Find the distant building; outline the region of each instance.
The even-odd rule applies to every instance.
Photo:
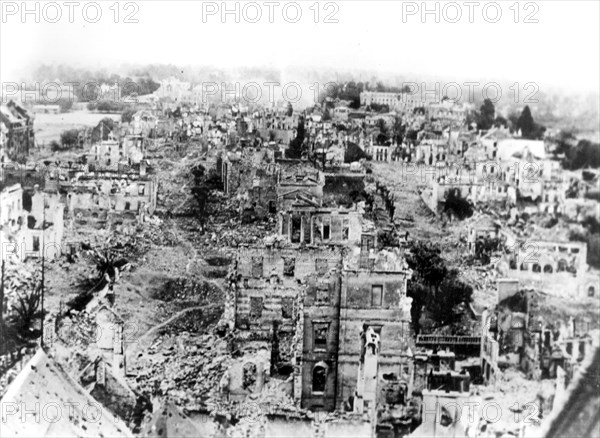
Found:
[[[26,109],[10,100],[6,106],[0,106],[0,125],[3,125],[0,129],[4,134],[0,138],[0,157],[7,156],[10,160],[21,163],[24,163],[28,157],[30,148],[34,147],[34,138],[33,118]]]

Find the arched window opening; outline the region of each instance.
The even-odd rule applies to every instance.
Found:
[[[312,392],[324,392],[325,390],[327,374],[327,370],[325,366],[319,364],[314,367],[312,375]]]
[[[557,272],[563,272],[567,271],[568,265],[567,261],[563,259],[561,259],[558,261],[557,268]]]

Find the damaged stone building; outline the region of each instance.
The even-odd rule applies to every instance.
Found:
[[[341,251],[314,247],[302,249],[286,247],[266,247],[262,248],[241,248],[238,255],[235,281],[233,285],[235,297],[235,320],[236,332],[234,349],[239,350],[246,359],[240,371],[229,370],[229,392],[246,394],[250,387],[254,390],[261,390],[266,374],[286,378],[294,374],[294,398],[302,401],[302,407],[317,405],[323,408],[333,409],[336,363],[337,339],[336,326],[340,284]],[[236,374],[248,375],[240,388],[236,381]],[[328,392],[322,379],[326,379],[330,383]],[[313,376],[317,377],[313,385]]]
[[[146,174],[145,171],[137,171],[133,169],[124,169],[120,172],[110,171],[95,171],[85,174],[73,183],[59,183],[59,190],[63,194],[68,212],[75,215],[85,215],[95,211],[131,212],[135,214],[153,214],[156,207],[156,201],[158,185],[156,179],[151,175]]]
[[[340,322],[339,363],[336,401],[339,407],[345,407],[357,412],[374,410],[377,404],[386,405],[404,404],[408,396],[412,373],[412,333],[410,327],[410,308],[412,300],[406,296],[407,282],[411,275],[402,255],[395,251],[374,252],[375,240],[372,236],[366,236],[359,247],[346,257],[342,274],[342,294],[340,306]]]
[[[10,100],[6,105],[0,105],[0,157],[5,157],[15,162],[24,163],[29,155],[29,151],[35,146],[34,118],[24,107]]]
[[[238,153],[227,153],[221,159],[217,170],[220,174],[223,185],[223,192],[228,195],[239,199],[244,213],[248,212],[263,217],[267,214],[272,214],[276,212],[277,202],[276,186],[280,170],[268,148],[255,151],[251,148]]]
[[[412,383],[412,363],[410,317],[411,298],[406,297],[407,281],[411,275],[400,252],[392,251],[375,252],[375,237],[365,234],[361,247],[343,258],[341,248],[312,247],[248,248],[240,251],[236,272],[235,293],[236,349],[243,350],[252,344],[254,357],[271,357],[271,364],[249,365],[253,373],[270,369],[272,373],[289,374],[295,367],[294,397],[304,409],[331,411],[337,409],[373,413],[376,404],[400,405],[406,403]],[[367,361],[368,353],[377,356]]]
[[[362,187],[362,176],[327,175],[315,170],[312,174],[297,171],[295,174],[282,177],[277,187],[278,195],[278,232],[281,238],[291,243],[300,243],[320,245],[339,245],[346,246],[359,244],[363,230],[364,216],[364,207],[349,196],[336,193],[328,195],[325,191],[336,191],[327,187],[336,186],[336,181],[340,181],[339,185],[344,186],[347,179],[359,181]]]
[[[0,223],[3,246],[2,251],[2,257],[12,254],[23,260],[29,257],[38,258],[44,256],[50,258],[58,257],[61,253],[61,246],[64,230],[64,206],[59,195],[55,193],[47,193],[39,189],[37,185],[31,190],[23,190],[20,184],[3,187],[0,195],[3,206]]]

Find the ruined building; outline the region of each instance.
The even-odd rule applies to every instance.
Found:
[[[5,107],[5,105],[0,106],[0,158],[5,156],[10,160],[21,163],[25,162],[29,154],[29,150],[35,146],[35,137],[33,124],[34,120],[30,113],[26,109],[10,100]]]
[[[340,323],[339,360],[337,391],[337,403],[340,408],[345,405],[356,412],[367,411],[375,408],[376,404],[393,405],[404,403],[408,394],[412,373],[412,333],[410,327],[410,315],[411,299],[406,296],[407,282],[412,275],[400,253],[384,250],[376,253],[373,249],[375,242],[370,238],[365,238],[360,248],[355,248],[344,260],[342,275],[342,294],[340,306]]]

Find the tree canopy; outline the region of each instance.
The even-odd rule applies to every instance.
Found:
[[[368,158],[367,154],[355,143],[351,142],[348,142],[344,157],[344,163],[350,163],[358,161],[364,158]]]
[[[493,126],[495,117],[495,108],[493,102],[489,99],[485,99],[483,104],[480,108],[480,111],[477,123],[479,129],[485,130],[489,129]]]
[[[461,305],[467,305],[472,301],[473,288],[460,280],[458,270],[448,268],[445,261],[441,256],[441,249],[434,244],[417,241],[411,245],[407,258],[407,263],[413,271],[413,277],[409,284],[407,295],[413,299],[411,314],[412,322],[415,333],[419,333],[421,328],[420,321],[423,311],[426,310],[429,317],[439,326],[447,325],[457,321],[461,314]]]
[[[291,141],[289,146],[285,153],[286,158],[298,159],[302,157],[304,138],[305,140],[305,134],[304,119],[301,117],[298,123],[297,132],[296,137]]]

